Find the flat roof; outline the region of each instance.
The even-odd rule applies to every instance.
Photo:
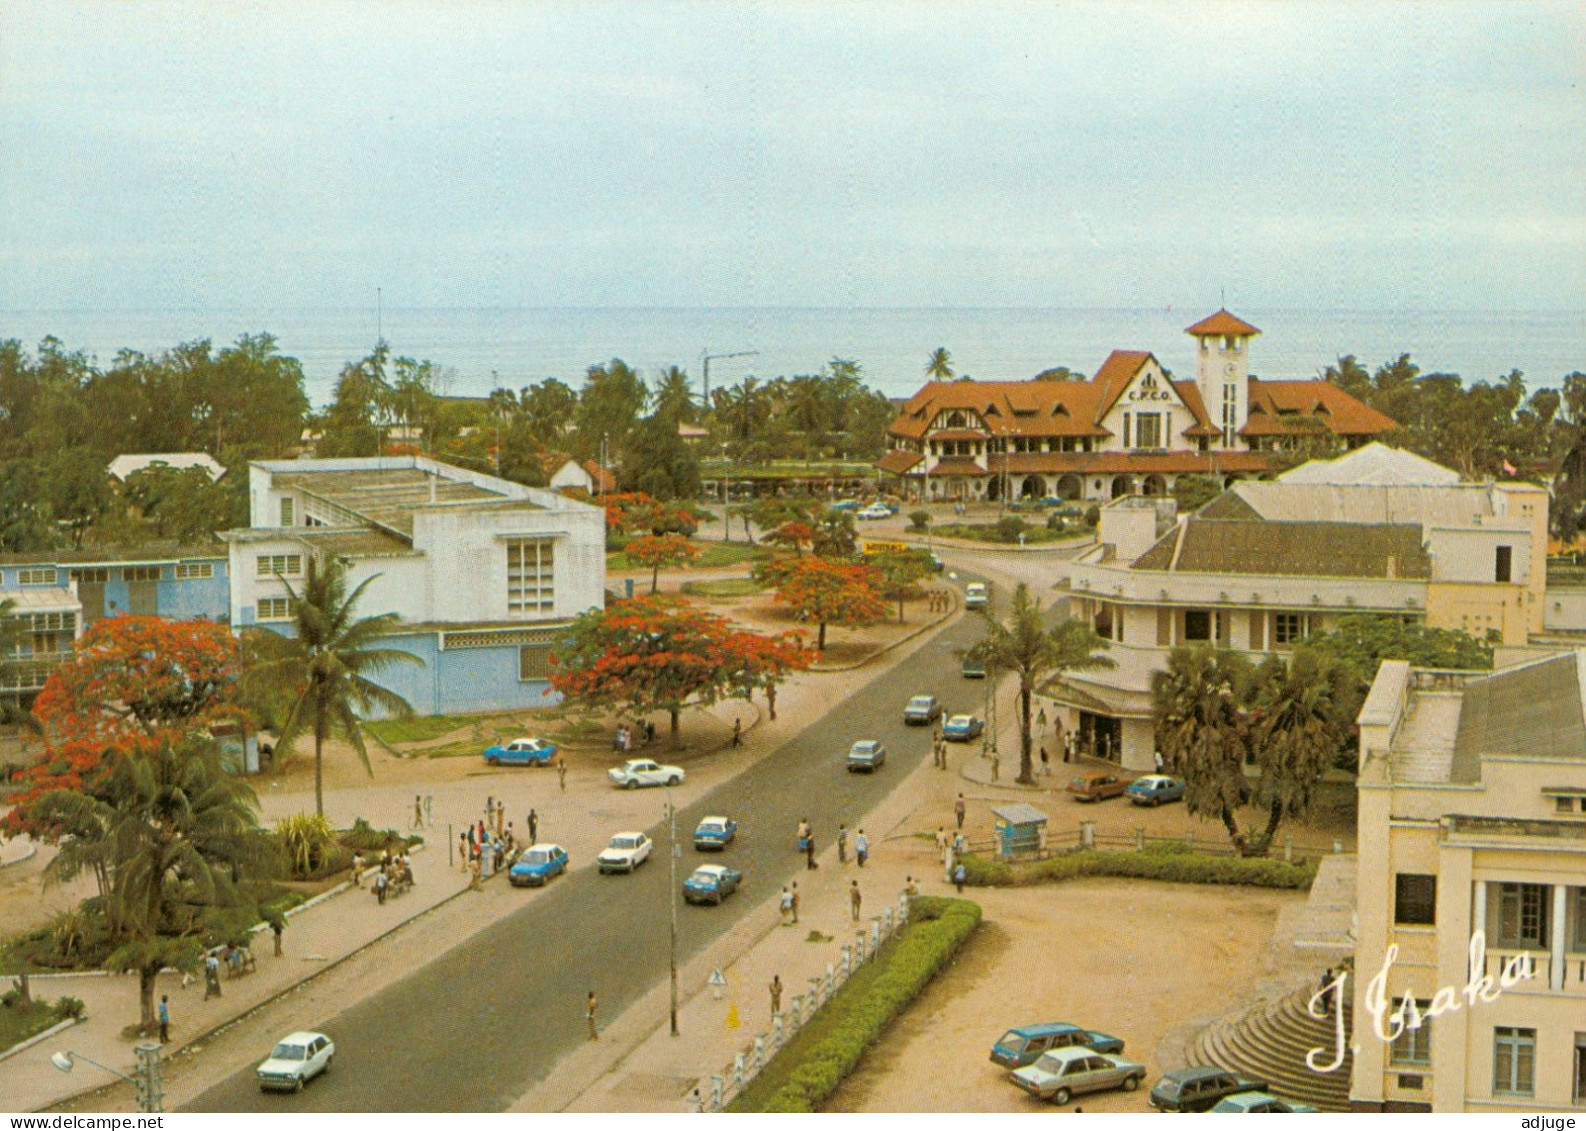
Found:
[[[271,474],[274,486],[300,491],[410,539],[413,532],[413,515],[418,509],[441,504],[504,504],[515,508],[544,509],[527,499],[513,499],[473,483],[432,474],[418,467],[378,470],[281,471]]]
[[[293,527],[290,536],[334,557],[360,558],[401,556],[408,557],[420,556],[408,542],[384,530],[355,529],[301,528]]]
[[[173,542],[154,542],[125,547],[97,547],[41,551],[0,553],[0,565],[64,565],[79,566],[86,565],[107,566],[172,563],[191,560],[224,560],[227,556],[226,548],[218,544],[181,544]]]

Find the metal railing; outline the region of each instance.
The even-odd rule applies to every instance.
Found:
[[[720,1113],[741,1094],[747,1087],[864,963],[874,958],[883,946],[907,923],[909,916],[909,896],[903,892],[897,904],[870,918],[869,927],[856,929],[854,941],[841,946],[837,960],[827,963],[824,972],[808,979],[809,990],[791,995],[787,1008],[773,1014],[770,1029],[757,1034],[721,1071],[699,1080],[689,1094],[688,1112]]]
[[[1100,832],[1093,821],[1080,821],[1078,828],[1065,830],[1046,829],[1041,846],[1007,852],[996,837],[967,839],[964,846],[969,853],[994,857],[1011,862],[1036,861],[1084,850],[1142,851],[1150,847],[1181,846],[1200,854],[1233,857],[1239,854],[1226,836],[1197,836],[1192,829],[1179,837],[1148,836],[1144,827],[1138,827],[1131,833]],[[1296,843],[1293,837],[1285,837],[1268,856],[1289,862],[1306,863],[1345,852],[1348,846],[1336,839],[1329,845]]]

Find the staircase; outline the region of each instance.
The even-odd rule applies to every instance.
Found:
[[[1331,1061],[1336,1041],[1334,1016],[1319,1019],[1309,1016],[1307,1004],[1316,986],[1307,986],[1278,999],[1264,1001],[1215,1021],[1200,1033],[1188,1048],[1188,1060],[1191,1065],[1214,1065],[1268,1080],[1270,1090],[1283,1098],[1305,1102],[1329,1112],[1348,1112],[1352,1057],[1347,1051],[1342,1066],[1330,1073],[1316,1073],[1306,1064],[1306,1054],[1317,1047],[1325,1051],[1317,1059]],[[1352,1033],[1352,1007],[1346,1002],[1344,1016],[1346,1037]]]

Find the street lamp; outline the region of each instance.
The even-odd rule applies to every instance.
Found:
[[[678,977],[677,954],[678,926],[677,911],[678,890],[677,885],[677,862],[681,853],[677,840],[676,815],[672,797],[671,787],[667,785],[666,789],[669,835],[669,846],[670,884],[669,891],[670,913],[670,1036],[679,1037],[678,1016]]]
[[[63,1073],[70,1073],[78,1059],[135,1085],[140,1111],[146,1113],[163,1113],[162,1073],[160,1056],[161,1046],[156,1043],[142,1043],[135,1048],[139,1061],[135,1078],[81,1054],[70,1051],[53,1053],[50,1058],[52,1065]]]

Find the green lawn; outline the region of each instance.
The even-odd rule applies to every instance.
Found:
[[[66,1014],[58,1010],[53,1003],[46,1005],[36,997],[33,1008],[24,1012],[15,1007],[0,1008],[0,1051],[7,1049],[49,1028],[65,1018]],[[32,992],[38,993],[36,984]]]
[[[1008,541],[1001,537],[996,524],[972,524],[957,523],[932,526],[931,533],[939,536],[965,539],[1004,545],[1019,545],[1018,537]],[[1060,532],[1055,532],[1042,525],[1030,525],[1024,532],[1025,544],[1032,545],[1052,543],[1080,538],[1091,533],[1090,528],[1075,524]]]
[[[711,541],[693,543],[702,549],[701,555],[694,563],[694,568],[722,568],[759,560],[769,555],[771,551],[763,546],[750,546],[744,543]],[[637,570],[647,568],[632,560],[624,553],[608,554],[607,565],[608,571]]]
[[[729,578],[725,579],[685,582],[682,586],[683,593],[691,596],[725,598],[756,596],[766,591],[764,586],[750,578]]]
[[[415,716],[410,718],[381,720],[363,723],[364,729],[379,740],[389,745],[433,740],[460,729],[476,725],[482,717],[477,715],[453,715],[449,716]]]

